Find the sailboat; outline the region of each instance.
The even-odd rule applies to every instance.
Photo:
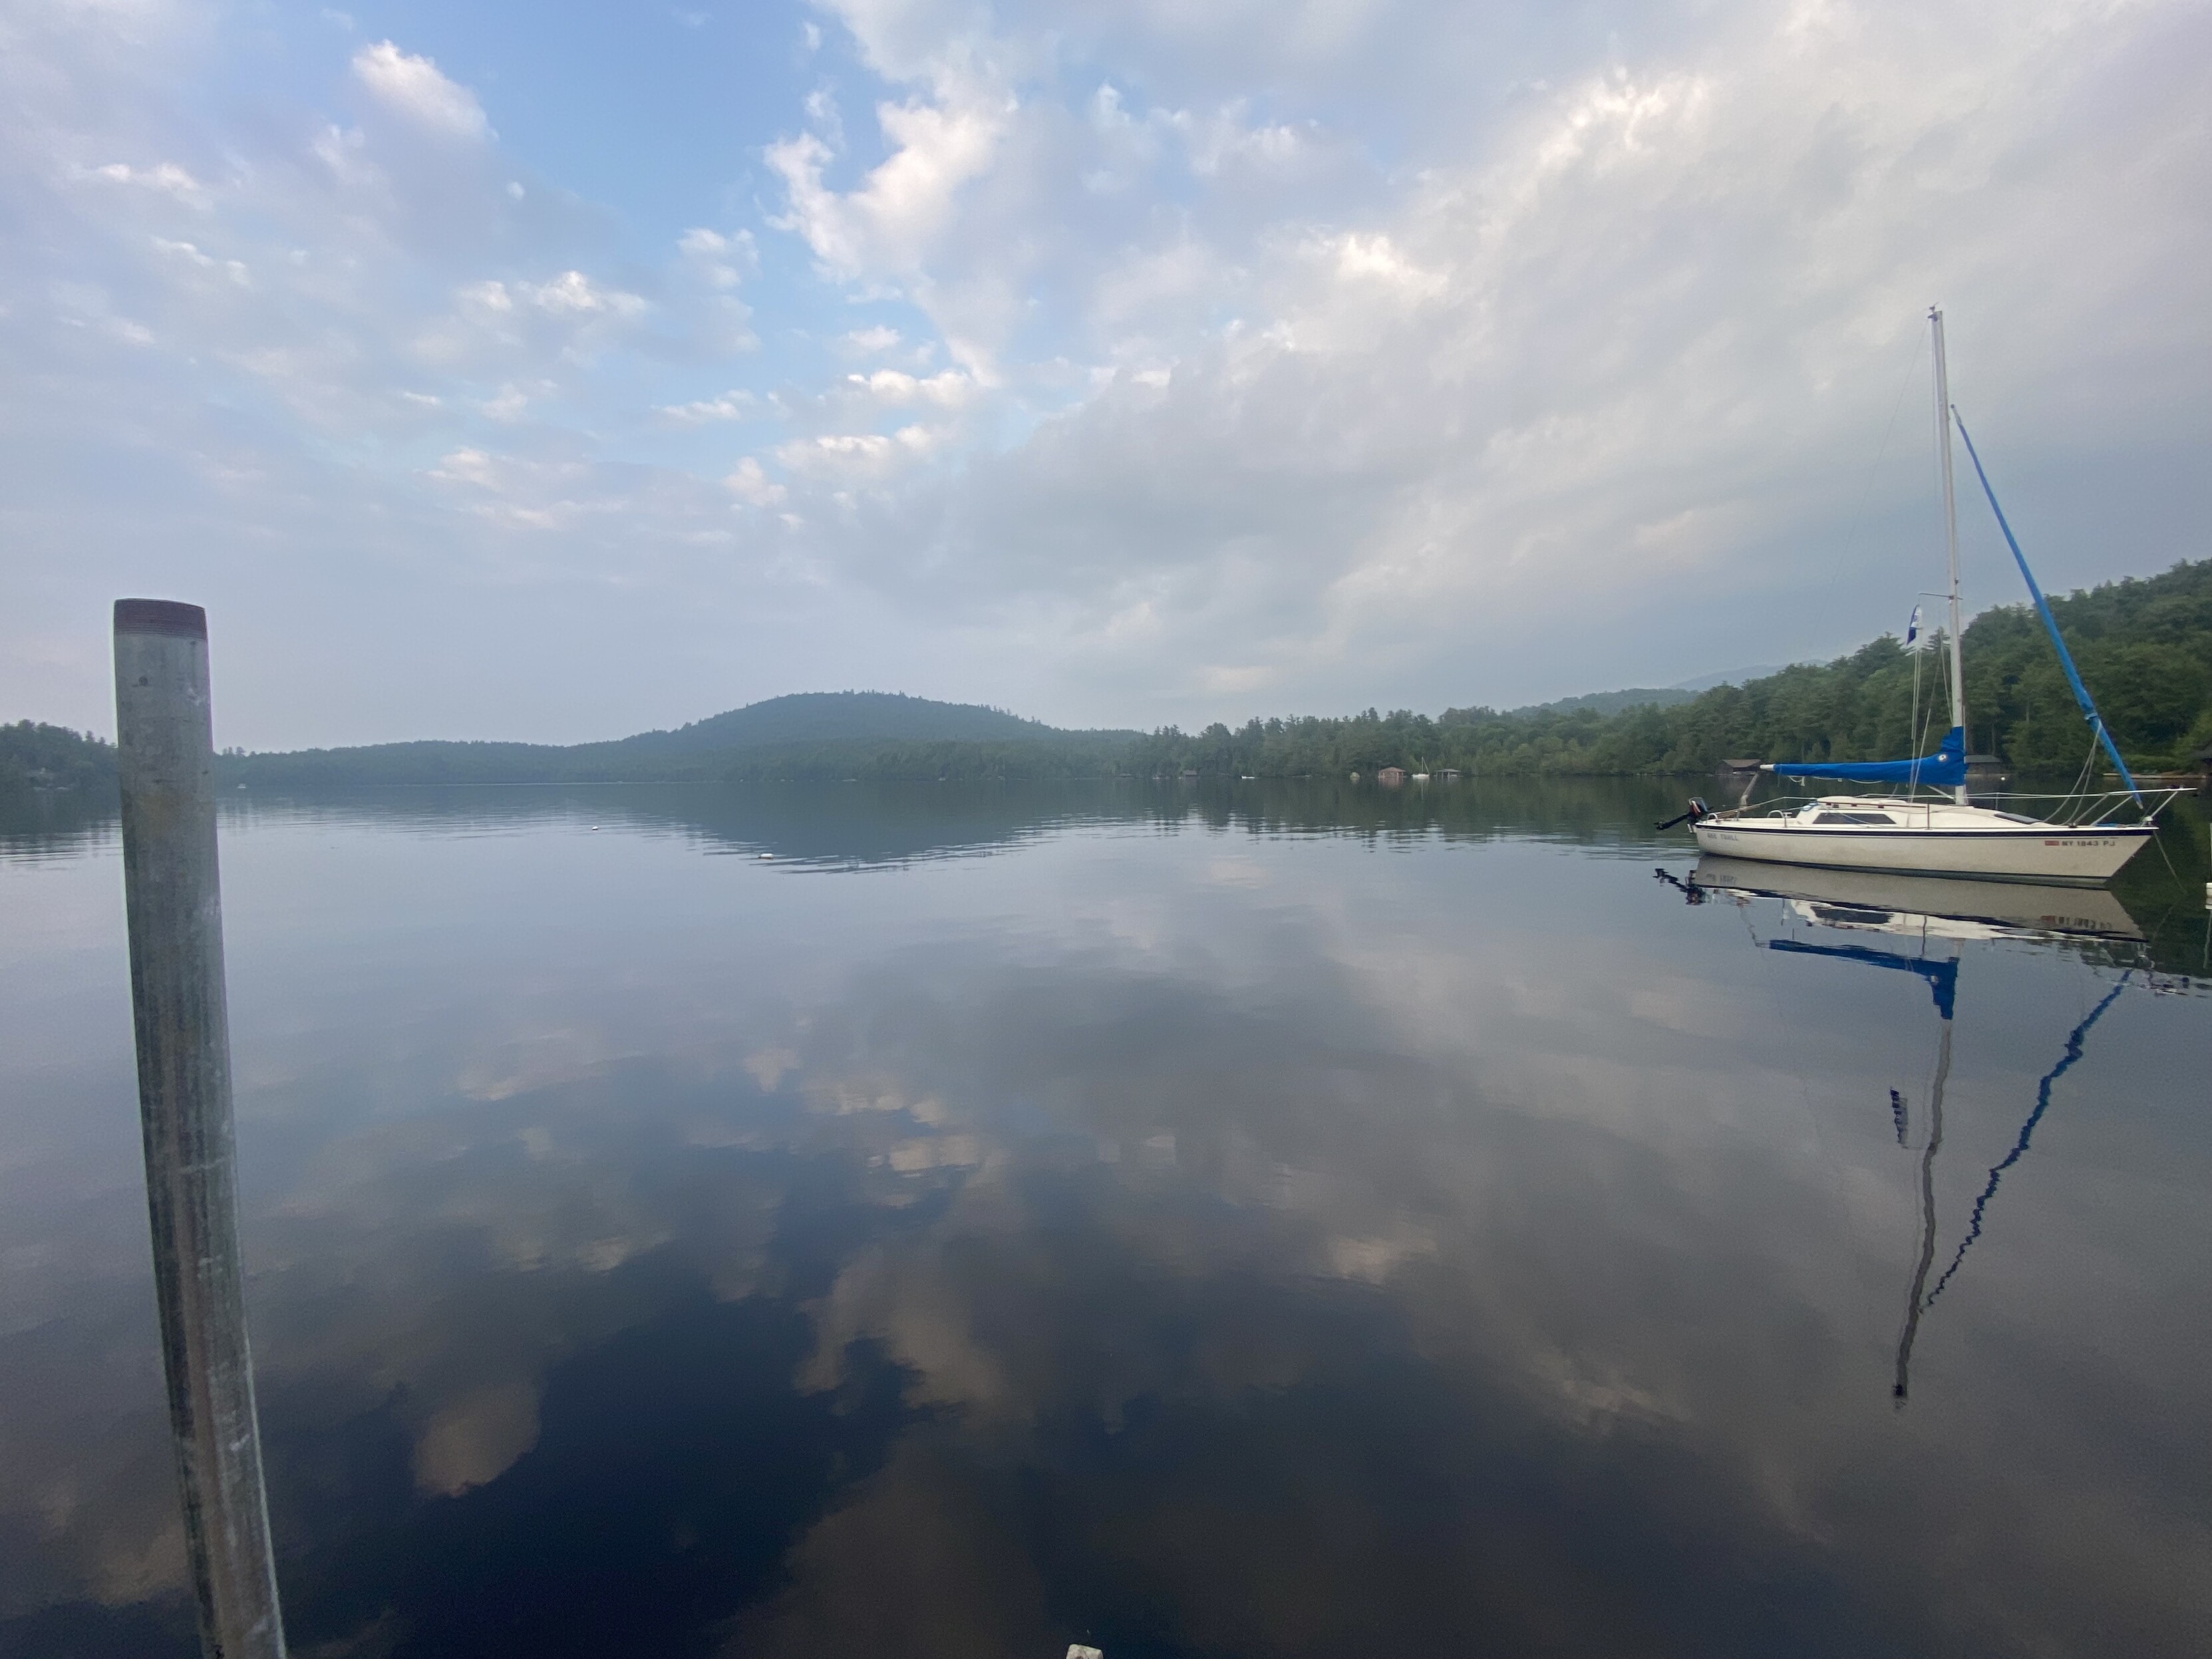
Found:
[[[1685,816],[1702,852],[1731,858],[1833,868],[2094,884],[2108,881],[2155,833],[2154,811],[2127,769],[2071,659],[2051,612],[1997,501],[1966,428],[1949,400],[1942,312],[1929,312],[1935,369],[1936,416],[1948,569],[1948,678],[1951,727],[1935,753],[1919,758],[1869,763],[1771,763],[1759,769],[1778,778],[1816,777],[1856,783],[1905,786],[1905,793],[1833,794],[1797,803],[1770,802],[1716,811],[1693,798]],[[2061,822],[1972,803],[1967,792],[1959,566],[1951,431],[1955,423],[2094,738],[2108,755],[2141,816],[2129,822],[2114,821],[2121,795],[2100,796]]]

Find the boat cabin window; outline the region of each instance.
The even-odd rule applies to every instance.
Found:
[[[1993,815],[2006,822],[2022,824],[2035,824],[2040,821],[2028,816],[2014,812],[1997,811]]]
[[[1850,824],[1894,825],[1896,821],[1889,816],[1880,812],[1824,811],[1817,815],[1814,820],[1816,825]]]

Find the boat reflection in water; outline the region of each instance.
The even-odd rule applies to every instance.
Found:
[[[1768,896],[1787,900],[1798,917],[1818,925],[1936,939],[1965,940],[2012,938],[2141,942],[2143,931],[2118,898],[2107,889],[1796,866],[1708,855],[1700,859],[1684,884],[1701,894],[1743,897]]]
[[[1892,1395],[1900,1409],[1909,1396],[1911,1358],[1922,1322],[1960,1269],[1983,1228],[2005,1172],[2026,1155],[2059,1078],[2082,1057],[2085,1038],[2139,970],[2129,948],[2143,945],[2142,930],[2117,898],[2106,890],[1798,867],[1707,855],[1684,878],[1656,871],[1694,903],[1780,899],[1788,921],[1862,938],[1847,942],[1784,934],[1757,940],[1765,950],[1847,961],[1916,975],[1929,986],[1940,1029],[1923,1113],[1916,1124],[1911,1097],[1892,1086],[1887,1100],[1899,1147],[1911,1150],[1917,1134],[1920,1228],[1917,1249],[1897,1352]],[[1962,945],[2003,938],[2098,946],[2123,966],[2117,980],[2067,1037],[2056,1063],[2039,1078],[2036,1097],[2008,1153],[1992,1167],[1949,1261],[1930,1285],[1940,1238],[1934,1173],[1943,1136],[1943,1101],[1950,1072]]]

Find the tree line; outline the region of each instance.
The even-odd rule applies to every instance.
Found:
[[[1125,769],[1151,775],[1288,776],[1367,774],[1383,767],[1492,775],[1707,774],[1730,759],[1814,761],[1898,758],[1932,751],[1949,722],[1942,641],[1914,653],[1887,635],[1832,663],[1798,665],[1667,706],[1501,712],[1486,708],[1449,708],[1436,718],[1408,711],[1218,723],[1194,734],[1167,726],[1129,746]],[[2110,728],[2130,763],[2151,770],[2186,764],[2212,738],[2212,559],[2179,564],[2158,576],[2114,582],[2051,601],[2053,611]],[[1967,626],[1964,638],[1969,746],[2030,774],[2073,769],[2087,757],[2091,738],[2038,617],[2025,605],[1985,611]]]
[[[93,733],[27,720],[0,725],[0,790],[18,791],[34,788],[72,789],[90,787],[112,787],[115,775],[113,746]]]
[[[430,743],[217,757],[222,781],[265,785],[649,781],[1055,781],[1122,776],[1340,776],[1390,767],[1498,776],[1708,774],[1729,759],[1860,761],[1930,752],[1948,723],[1942,644],[1914,653],[1887,635],[1829,664],[1802,665],[1669,704],[1498,711],[1486,708],[1261,719],[1187,733],[1171,726],[1147,733],[1052,732],[987,739],[843,738],[677,752],[632,740],[566,747],[495,743]],[[2151,770],[2185,765],[2212,738],[2212,558],[2076,592],[2051,602],[2081,672],[2130,763]],[[2070,771],[2087,759],[2090,738],[2039,620],[2027,605],[1984,611],[1965,634],[1969,745],[2029,775]],[[0,727],[0,787],[112,785],[113,750],[97,738],[27,720]]]

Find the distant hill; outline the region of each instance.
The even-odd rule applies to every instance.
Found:
[[[1674,683],[1668,690],[1694,694],[1711,690],[1723,685],[1741,685],[1780,673],[1787,665],[1765,664],[1752,665],[1711,673]]]
[[[609,741],[564,746],[495,742],[425,741],[221,757],[219,767],[225,781],[271,785],[329,783],[421,784],[671,781],[737,778],[969,777],[1093,775],[1137,732],[1064,731],[993,708],[878,692],[787,694],[674,728]]]
[[[1630,708],[1649,707],[1671,707],[1692,702],[1698,694],[1724,685],[1741,685],[1782,672],[1783,665],[1760,665],[1711,673],[1676,683],[1666,687],[1643,687],[1582,695],[1504,711],[1507,717],[1573,714],[1584,711],[1603,715],[1615,714]]]
[[[1632,688],[1613,691],[1587,694],[1507,711],[1510,715],[1522,716],[1551,714],[1569,714],[1585,710],[1607,716],[1636,707],[1665,707],[1692,701],[1695,691],[1678,687],[1662,688]]]
[[[1037,740],[1060,735],[1054,727],[991,707],[945,702],[900,694],[847,691],[785,695],[714,715],[676,729],[643,733],[604,746],[646,752],[725,752],[767,745],[854,741],[920,743]]]

